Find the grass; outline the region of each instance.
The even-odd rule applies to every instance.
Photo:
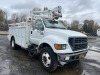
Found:
[[[9,33],[6,31],[0,31],[0,35],[7,35]]]

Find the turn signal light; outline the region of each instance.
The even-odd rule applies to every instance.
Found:
[[[62,50],[66,49],[66,44],[56,44],[54,45],[55,49],[60,50]]]

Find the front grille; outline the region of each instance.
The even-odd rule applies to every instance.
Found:
[[[87,38],[81,37],[78,38],[78,37],[74,38],[69,38],[69,43],[73,51],[81,50],[82,49],[86,49],[88,45],[87,40]]]

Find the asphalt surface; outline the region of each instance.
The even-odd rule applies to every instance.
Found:
[[[100,75],[100,67],[94,65],[88,64],[92,62],[93,64],[100,65],[100,61],[99,63],[97,60],[90,59],[86,59],[86,58],[82,60],[81,59],[79,63],[69,63],[63,67],[58,67],[57,70],[53,71],[55,72],[49,73],[44,70],[43,69],[39,61],[39,58],[37,57],[32,57],[28,56],[28,52],[27,51],[23,49],[13,50],[10,46],[8,39],[7,41],[7,36],[5,35],[0,35],[0,75]],[[91,43],[95,43],[93,42],[90,43],[90,45],[92,45]]]

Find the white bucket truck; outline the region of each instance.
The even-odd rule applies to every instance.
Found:
[[[87,40],[87,36],[79,32],[69,30],[59,21],[57,20],[61,17],[62,17],[61,11],[61,7],[59,5],[58,7],[52,10],[38,11],[31,11],[31,18],[26,22],[24,22],[12,24],[9,25],[9,33],[8,37],[10,41],[11,47],[14,49],[18,47],[19,46],[26,49],[32,55],[39,55],[41,63],[43,67],[46,71],[50,72],[54,71],[57,67],[59,65],[64,65],[69,62],[79,60],[85,57],[87,53],[88,50],[87,49],[88,45]]]

